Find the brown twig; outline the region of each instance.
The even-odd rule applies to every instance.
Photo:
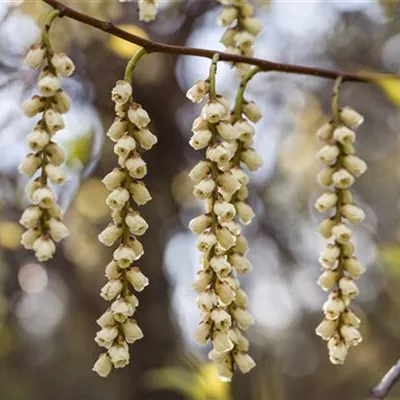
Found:
[[[274,71],[313,76],[330,79],[335,79],[342,77],[343,81],[364,82],[373,82],[379,77],[400,77],[396,75],[384,74],[353,73],[341,71],[310,67],[273,62],[267,60],[226,53],[212,50],[173,45],[156,42],[143,38],[120,29],[111,22],[103,21],[80,12],[69,7],[56,0],[42,0],[55,9],[60,11],[60,17],[65,16],[125,40],[143,47],[147,53],[166,53],[180,55],[194,56],[212,59],[215,54],[219,54],[219,60],[221,61],[250,64],[258,67],[264,71]]]
[[[395,365],[388,371],[376,387],[371,390],[371,395],[373,399],[384,399],[389,393],[392,388],[399,379],[400,377],[400,358]]]

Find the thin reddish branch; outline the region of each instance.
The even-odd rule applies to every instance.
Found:
[[[400,378],[400,358],[395,365],[388,371],[376,387],[371,390],[371,395],[373,399],[383,399],[388,396],[390,391],[395,384]]]
[[[397,75],[355,73],[296,65],[272,62],[267,60],[231,54],[212,50],[172,45],[151,41],[125,31],[117,27],[111,22],[103,21],[80,12],[69,7],[56,0],[42,0],[47,4],[61,12],[60,16],[65,16],[80,22],[84,24],[89,25],[107,33],[143,47],[149,53],[166,53],[180,55],[194,56],[212,59],[215,54],[219,54],[219,60],[228,62],[245,63],[260,67],[264,71],[273,71],[314,76],[323,78],[334,79],[342,77],[344,81],[367,82],[373,82],[378,77],[388,76],[397,77]]]

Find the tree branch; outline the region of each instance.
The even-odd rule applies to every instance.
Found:
[[[152,41],[127,32],[117,27],[111,22],[103,21],[80,12],[69,7],[56,0],[42,0],[55,9],[60,11],[60,17],[65,16],[125,40],[143,47],[147,53],[166,53],[180,55],[194,56],[212,59],[215,54],[219,54],[219,60],[221,61],[250,64],[258,67],[264,71],[274,71],[313,76],[330,79],[335,79],[342,77],[343,81],[364,82],[373,82],[379,77],[399,77],[398,75],[386,74],[378,74],[354,73],[288,64],[273,62],[267,60],[226,53],[212,50],[172,45]]]
[[[383,399],[387,396],[394,385],[400,378],[400,358],[395,365],[387,372],[378,385],[371,390],[371,395],[373,399]]]

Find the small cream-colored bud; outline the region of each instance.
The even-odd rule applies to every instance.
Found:
[[[365,173],[367,169],[367,164],[360,158],[354,155],[349,154],[351,155],[344,156],[342,162],[343,162],[343,166],[352,174],[356,177],[358,177]]]
[[[196,273],[196,276],[194,281],[191,286],[197,293],[199,293],[205,290],[210,283],[211,283],[213,275],[212,271],[209,269],[207,270],[201,270]]]
[[[143,333],[139,326],[138,325],[135,320],[129,320],[122,325],[122,330],[123,330],[126,342],[131,344],[142,338],[143,338]]]
[[[143,129],[133,131],[136,139],[137,139],[141,147],[146,150],[150,150],[158,141],[157,137],[148,129],[146,128],[141,128]]]
[[[194,132],[198,131],[207,130],[209,129],[209,124],[206,120],[201,117],[198,117],[193,121],[192,126],[192,131]]]
[[[111,224],[102,231],[98,236],[99,241],[106,246],[110,247],[111,246],[121,237],[122,233],[122,229],[119,227],[115,225]]]
[[[234,154],[231,151],[221,144],[219,144],[212,147],[209,147],[206,152],[206,158],[214,162],[222,165],[226,164],[230,161]]]
[[[256,364],[252,357],[246,352],[234,352],[233,354],[235,362],[240,371],[244,374],[245,374],[251,371],[256,365]]]
[[[32,117],[41,112],[44,110],[45,101],[41,97],[36,95],[37,96],[34,96],[30,99],[26,100],[22,105],[22,110],[27,117]]]
[[[114,109],[116,116],[121,118],[125,118],[126,117],[127,109],[126,111],[127,105],[125,104],[116,103]]]
[[[121,169],[115,168],[103,178],[102,182],[109,191],[115,190],[116,189],[121,186],[126,176],[125,172]]]
[[[219,299],[219,301],[223,303],[221,304],[227,305],[231,304],[235,299],[236,295],[236,291],[235,290],[228,282],[217,279],[215,287],[216,294],[218,295]]]
[[[316,328],[315,333],[319,336],[324,340],[328,340],[333,336],[336,331],[337,327],[337,321],[333,320],[331,320],[324,318],[321,322]]]
[[[333,364],[343,364],[346,358],[348,353],[348,349],[345,343],[342,342],[337,340],[336,338],[331,338],[328,344],[330,360]]]
[[[55,198],[54,194],[48,187],[44,186],[45,187],[40,187],[32,193],[32,200],[34,204],[39,204],[41,208],[50,208],[55,202]]]
[[[146,0],[140,0],[138,1],[139,9],[139,20],[141,21],[148,22],[152,21],[156,18],[157,12],[157,7],[158,1]]]
[[[189,176],[192,181],[197,184],[210,174],[211,170],[211,166],[210,162],[206,161],[200,161],[199,163],[195,165],[189,173]]]
[[[222,222],[228,221],[232,220],[235,216],[236,215],[236,211],[235,206],[228,202],[224,201],[217,201],[214,205],[213,209],[215,213],[219,218]]]
[[[341,168],[332,175],[332,179],[334,186],[340,189],[346,189],[350,187],[354,184],[355,180],[355,179],[346,169],[342,168]]]
[[[115,321],[113,315],[110,311],[107,311],[101,315],[96,321],[96,322],[99,326],[103,328],[106,326],[111,326],[115,325]]]
[[[194,234],[199,235],[202,233],[211,226],[212,220],[211,216],[203,214],[193,219],[189,222],[189,228]]]
[[[217,373],[217,376],[221,382],[229,382],[232,380],[233,374],[233,364],[231,358],[232,357],[226,357],[220,362],[215,364],[217,370],[216,375]]]
[[[51,62],[54,67],[59,74],[66,77],[70,76],[74,71],[75,70],[75,66],[73,62],[66,54],[62,53],[55,53],[51,59]]]
[[[56,143],[54,143],[50,142],[46,147],[45,151],[47,156],[48,157],[50,162],[55,165],[61,165],[65,160],[65,154],[62,148]]]
[[[108,351],[108,353],[110,357],[112,363],[115,368],[122,368],[129,364],[129,358],[130,360],[128,344],[125,342],[120,343],[120,344],[112,346]]]
[[[200,103],[208,92],[210,88],[210,86],[209,82],[202,80],[197,80],[194,85],[187,91],[186,96],[188,99],[195,103]]]
[[[147,230],[148,229],[148,225],[146,221],[142,218],[138,212],[134,212],[128,214],[125,219],[125,222],[129,228],[130,232],[134,235],[139,236],[143,235]]]
[[[115,87],[113,88],[111,97],[114,102],[120,104],[125,104],[130,98],[132,94],[132,87],[130,83],[124,80],[118,80]]]
[[[29,206],[23,213],[19,222],[22,225],[27,229],[32,228],[37,225],[42,215],[42,210],[37,206]]]
[[[332,230],[333,228],[336,224],[335,220],[331,218],[326,218],[320,223],[317,229],[317,231],[323,238],[328,239],[332,236]]]
[[[230,232],[228,228],[217,229],[216,235],[217,241],[219,246],[224,250],[228,250],[233,246],[235,245],[236,240],[236,236]]]
[[[319,150],[317,154],[317,158],[323,163],[326,165],[329,165],[336,161],[337,158],[340,152],[339,147],[335,145],[325,145]]]
[[[190,146],[194,148],[195,150],[199,150],[205,148],[209,144],[212,137],[212,132],[209,130],[203,130],[201,131],[196,131],[191,137],[189,142]]]
[[[49,143],[50,137],[49,133],[45,130],[40,128],[35,128],[32,132],[28,134],[27,138],[27,142],[30,149],[35,153],[40,151]]]
[[[115,279],[119,279],[121,276],[121,271],[119,266],[118,263],[113,260],[106,266],[105,271],[105,276],[110,280]]]
[[[137,306],[136,304],[136,306],[130,302],[129,302],[124,298],[120,298],[116,300],[111,304],[111,312],[113,313],[114,319],[118,322],[124,322],[128,319],[127,318],[133,315]]]
[[[348,296],[351,300],[352,299],[358,296],[359,292],[359,290],[354,280],[350,277],[342,277],[339,282],[339,287],[343,294]]]
[[[215,256],[211,258],[210,263],[211,266],[214,271],[218,276],[219,277],[225,277],[229,275],[232,270],[232,267],[230,263],[226,260],[224,256]]]
[[[249,122],[243,119],[238,121],[234,124],[234,126],[237,131],[239,135],[239,140],[243,142],[248,145],[253,145],[254,128]]]
[[[39,168],[41,164],[41,161],[40,157],[34,154],[30,153],[26,157],[19,166],[18,169],[20,173],[25,175],[28,177],[32,177]]]
[[[343,265],[346,270],[350,276],[350,277],[354,279],[358,279],[365,271],[365,267],[363,265],[357,258],[353,257],[348,257],[343,260]]]
[[[135,149],[136,147],[136,142],[134,138],[126,134],[126,135],[122,136],[116,143],[114,147],[114,153],[119,156],[123,158],[127,158],[131,151]]]
[[[355,148],[353,144],[342,144],[342,150],[345,155],[354,155],[356,151],[355,152]]]
[[[352,129],[356,129],[362,124],[364,120],[363,116],[353,109],[349,107],[345,107],[341,110],[340,115],[340,117],[344,124],[350,128]]]
[[[126,162],[125,166],[128,170],[130,175],[131,176],[136,179],[142,179],[147,173],[147,167],[145,161],[139,156],[141,155],[136,155],[136,156],[129,158]]]
[[[228,110],[219,101],[215,100],[212,100],[207,102],[207,103],[203,108],[201,112],[202,117],[208,121],[209,122],[214,124],[224,119],[228,116]]]
[[[341,203],[344,204],[353,204],[354,202],[354,197],[351,191],[349,190],[342,190],[341,193]]]
[[[344,145],[349,145],[353,143],[354,143],[355,139],[356,139],[355,132],[352,130],[344,126],[340,126],[334,130],[333,136],[335,140],[339,142]]]
[[[99,346],[107,348],[111,347],[114,341],[118,335],[118,328],[114,326],[107,326],[102,329],[96,333],[95,341]]]
[[[125,269],[137,259],[137,255],[133,249],[132,250],[129,246],[123,245],[121,245],[115,250],[113,255],[115,260],[121,268]]]
[[[352,234],[352,230],[343,223],[339,223],[332,228],[332,233],[337,242],[341,243],[345,243],[349,241],[351,238]]]
[[[253,35],[245,31],[240,31],[234,36],[234,40],[236,43],[237,47],[238,47],[242,50],[246,50],[253,46],[255,41],[255,39]]]
[[[215,308],[211,311],[210,315],[211,319],[214,323],[214,326],[218,329],[226,330],[227,329],[231,326],[232,321],[231,316],[223,309],[219,308]]]
[[[253,210],[249,204],[245,202],[241,201],[235,203],[235,209],[236,207],[237,214],[241,222],[245,225],[249,224],[255,216],[255,214]]]
[[[139,129],[147,127],[147,126],[150,122],[150,118],[146,110],[144,110],[140,104],[134,103],[130,105],[128,112],[128,117],[131,122]]]
[[[40,261],[42,262],[47,261],[52,258],[55,252],[56,248],[54,242],[50,238],[45,236],[40,236],[42,237],[37,238],[33,244],[32,248],[35,253],[36,258]]]
[[[359,328],[361,320],[351,311],[351,310],[347,309],[343,312],[342,317],[343,324],[344,324],[348,326],[352,326],[356,328]]]
[[[106,201],[107,205],[112,209],[119,209],[123,208],[129,199],[129,194],[128,190],[122,187],[119,187],[114,190],[107,196]]]
[[[320,276],[317,281],[317,283],[323,290],[327,291],[333,288],[333,287],[336,283],[339,277],[339,273],[338,272],[327,269],[323,271],[323,272]]]
[[[41,236],[41,229],[37,227],[33,227],[24,232],[21,236],[21,243],[24,248],[31,250],[33,247],[34,242]]]
[[[54,96],[52,100],[55,110],[62,114],[66,113],[70,110],[72,101],[70,97],[62,90],[58,90],[56,94]]]
[[[54,218],[50,218],[48,221],[49,232],[51,237],[55,242],[59,242],[65,238],[69,235],[69,231],[65,224],[62,223],[61,220]]]
[[[133,182],[129,187],[129,191],[137,205],[143,205],[145,204],[152,199],[152,198],[148,190],[143,182]]]
[[[44,113],[44,120],[46,124],[46,125],[51,133],[54,133],[64,128],[65,126],[63,119],[61,115],[58,111],[55,110],[50,108],[51,109],[47,109]]]
[[[362,337],[358,329],[352,326],[343,325],[340,330],[342,336],[348,346],[355,346],[362,342]]]
[[[217,126],[217,130],[222,139],[228,142],[231,142],[235,140],[239,137],[238,131],[236,129],[233,125],[226,121],[220,121]]]
[[[66,174],[63,169],[59,166],[51,164],[47,164],[45,167],[45,171],[49,179],[52,183],[56,185],[60,185],[64,183],[66,179]]]
[[[114,280],[109,281],[102,287],[100,295],[102,298],[108,301],[112,301],[114,298],[120,294],[123,288],[123,283],[118,279]]]
[[[262,118],[263,116],[259,107],[255,102],[251,101],[249,102],[245,102],[243,106],[243,111],[248,118],[251,122],[255,123],[259,122]]]
[[[321,254],[320,259],[323,263],[330,265],[333,265],[340,255],[340,248],[337,246],[333,244],[327,244],[327,245]]]
[[[321,213],[325,213],[331,209],[336,205],[338,199],[337,195],[333,192],[325,192],[316,200],[315,207],[317,211]]]
[[[127,132],[128,128],[128,121],[125,120],[117,117],[109,129],[106,134],[108,137],[114,141],[116,141],[122,137]]]
[[[229,27],[238,17],[239,12],[237,8],[232,6],[225,6],[218,17],[218,24],[224,27]]]
[[[340,210],[342,214],[347,220],[356,225],[360,224],[365,218],[365,214],[363,210],[360,208],[354,205],[350,204],[346,204],[340,208]]]
[[[247,274],[251,269],[251,264],[249,260],[244,256],[239,253],[232,253],[228,258],[228,259],[230,263],[235,269],[237,273],[237,274],[242,275]]]
[[[235,245],[232,249],[232,251],[243,254],[247,253],[249,247],[247,239],[243,236],[242,235],[238,235],[237,238]]]
[[[246,166],[250,171],[255,171],[259,169],[262,166],[264,162],[261,156],[260,156],[256,153],[254,149],[245,149],[241,154],[241,160]]]
[[[201,200],[204,200],[210,197],[215,188],[215,182],[211,179],[205,179],[201,181],[196,185],[194,187],[193,193],[195,197]]]
[[[219,41],[227,48],[238,50],[240,50],[234,47],[235,43],[234,42],[234,38],[236,34],[239,31],[235,28],[230,28],[226,30],[225,31]],[[225,50],[228,51],[228,49]]]
[[[218,185],[225,191],[230,195],[232,195],[238,191],[241,188],[242,184],[239,179],[235,174],[230,171],[228,171],[221,174],[218,177]]]
[[[39,79],[38,84],[38,88],[41,95],[45,97],[50,97],[55,95],[56,93],[60,88],[60,82],[59,78],[55,75],[50,73],[46,73],[41,77]]]
[[[29,50],[24,60],[25,64],[29,66],[30,68],[34,69],[38,69],[43,64],[45,56],[46,56],[46,49],[43,45],[42,43],[35,43],[37,44],[32,45]]]
[[[317,132],[317,137],[320,142],[324,143],[328,141],[332,138],[333,130],[333,126],[331,121],[330,121],[321,126]]]
[[[210,289],[208,289],[198,294],[197,299],[197,304],[200,309],[204,311],[210,311],[217,305],[218,299],[214,291]]]
[[[345,309],[345,305],[342,299],[336,296],[331,296],[330,294],[330,296],[323,306],[323,310],[325,314],[325,317],[330,320],[336,320],[339,316],[344,310]]]
[[[333,183],[332,177],[335,172],[335,169],[331,167],[326,167],[319,172],[317,176],[317,181],[320,186],[324,188],[329,188]]]
[[[97,360],[94,365],[92,370],[98,374],[99,376],[104,378],[108,376],[110,373],[112,369],[112,364],[110,358],[107,353],[102,353]]]
[[[196,330],[194,336],[193,334],[193,339],[197,341],[198,343],[203,345],[207,344],[207,342],[210,336],[211,326],[211,321],[204,321],[199,324],[199,325]]]
[[[204,232],[198,236],[196,243],[196,246],[200,252],[208,252],[217,242],[216,236],[213,233],[209,232]]]
[[[216,353],[221,354],[228,352],[233,349],[234,345],[233,343],[230,339],[227,332],[225,331],[214,331],[212,335],[213,349],[214,349]]]
[[[264,26],[262,21],[258,19],[251,17],[246,17],[248,18],[244,18],[242,22],[245,29],[251,34],[255,36],[256,36],[263,30]]]
[[[250,326],[254,324],[254,320],[250,313],[246,310],[245,309],[240,307],[237,307],[233,309],[233,315],[237,323],[241,330],[247,330]]]
[[[247,307],[248,303],[248,297],[245,291],[239,287],[236,290],[236,297],[234,301],[237,306],[242,308]],[[239,281],[238,284],[239,286]]]
[[[139,292],[143,291],[145,287],[149,286],[149,280],[141,271],[138,267],[134,267],[126,271],[126,277],[128,281],[133,287],[137,292]]]

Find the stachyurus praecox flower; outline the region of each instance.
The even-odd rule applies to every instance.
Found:
[[[343,364],[347,355],[349,348],[358,344],[363,340],[359,331],[360,321],[350,308],[350,302],[358,295],[359,291],[355,282],[365,270],[363,266],[354,254],[355,249],[352,240],[353,232],[348,223],[358,225],[364,220],[365,215],[362,209],[357,206],[350,188],[354,183],[356,178],[360,177],[367,169],[366,163],[355,154],[354,144],[356,137],[355,131],[363,121],[363,117],[351,108],[346,107],[337,111],[338,115],[335,119],[323,125],[317,134],[319,140],[324,144],[317,154],[324,167],[317,177],[318,183],[326,190],[317,200],[315,204],[316,209],[322,213],[332,213],[319,224],[318,232],[323,238],[332,240],[326,246],[319,259],[322,269],[322,273],[318,280],[318,284],[326,291],[331,291],[323,307],[325,317],[316,329],[316,333],[328,342],[328,349],[331,362],[335,364]]]
[[[118,245],[113,254],[113,260],[106,266],[105,273],[108,281],[101,290],[101,297],[112,304],[97,321],[102,330],[97,332],[95,340],[99,345],[107,350],[100,355],[93,368],[100,376],[105,377],[111,372],[112,368],[122,368],[129,363],[129,351],[128,344],[133,343],[143,337],[142,331],[133,317],[138,305],[138,300],[132,291],[140,292],[149,284],[149,280],[134,263],[142,257],[144,251],[143,246],[137,238],[145,233],[148,228],[148,224],[136,209],[135,205],[143,205],[152,199],[150,194],[142,180],[147,173],[147,167],[139,152],[139,147],[143,150],[149,150],[157,142],[157,138],[148,128],[150,121],[148,113],[143,109],[141,105],[133,101],[131,84],[125,80],[119,80],[112,91],[112,99],[115,103],[116,118],[106,134],[115,143],[114,151],[118,158],[119,166],[104,177],[103,182],[110,193],[105,201],[111,210],[112,222],[99,234],[99,240],[106,246]]]
[[[199,343],[204,344],[211,340],[213,347],[208,357],[216,364],[218,376],[223,380],[230,381],[236,366],[243,373],[248,373],[255,365],[255,361],[248,355],[249,343],[241,331],[248,329],[254,322],[252,317],[246,309],[248,301],[245,291],[241,288],[237,275],[245,275],[252,267],[246,256],[248,244],[241,232],[241,228],[236,219],[247,225],[255,215],[247,201],[249,177],[241,167],[241,162],[251,170],[255,170],[261,166],[262,160],[252,148],[254,128],[244,115],[237,118],[231,113],[228,102],[225,98],[214,93],[211,82],[216,76],[211,76],[207,81],[198,81],[187,93],[188,98],[194,102],[201,102],[204,97],[208,97],[200,115],[193,123],[190,145],[197,150],[205,149],[206,160],[201,161],[190,171],[189,176],[194,182],[194,194],[196,198],[205,202],[205,213],[192,220],[189,225],[192,232],[198,235],[196,245],[201,254],[201,268],[197,273],[193,288],[198,293],[197,304],[202,313],[202,319],[196,331],[195,338]]]
[[[36,176],[34,180],[29,183],[26,189],[28,197],[32,205],[25,210],[19,222],[27,229],[22,236],[21,243],[27,249],[33,250],[39,261],[46,261],[52,258],[56,250],[55,243],[65,238],[69,233],[67,228],[62,221],[62,212],[56,201],[56,195],[48,184],[60,185],[64,183],[66,176],[61,166],[65,158],[63,150],[53,139],[57,132],[64,128],[63,114],[69,111],[71,104],[71,100],[61,87],[60,78],[69,76],[73,73],[75,68],[73,63],[69,57],[63,53],[54,53],[50,46],[40,42],[33,45],[26,56],[25,63],[32,68],[41,69],[37,85],[39,93],[23,103],[22,108],[26,116],[31,118],[41,113],[41,117],[27,137],[27,141],[30,151],[19,167],[19,171],[30,178]]]

